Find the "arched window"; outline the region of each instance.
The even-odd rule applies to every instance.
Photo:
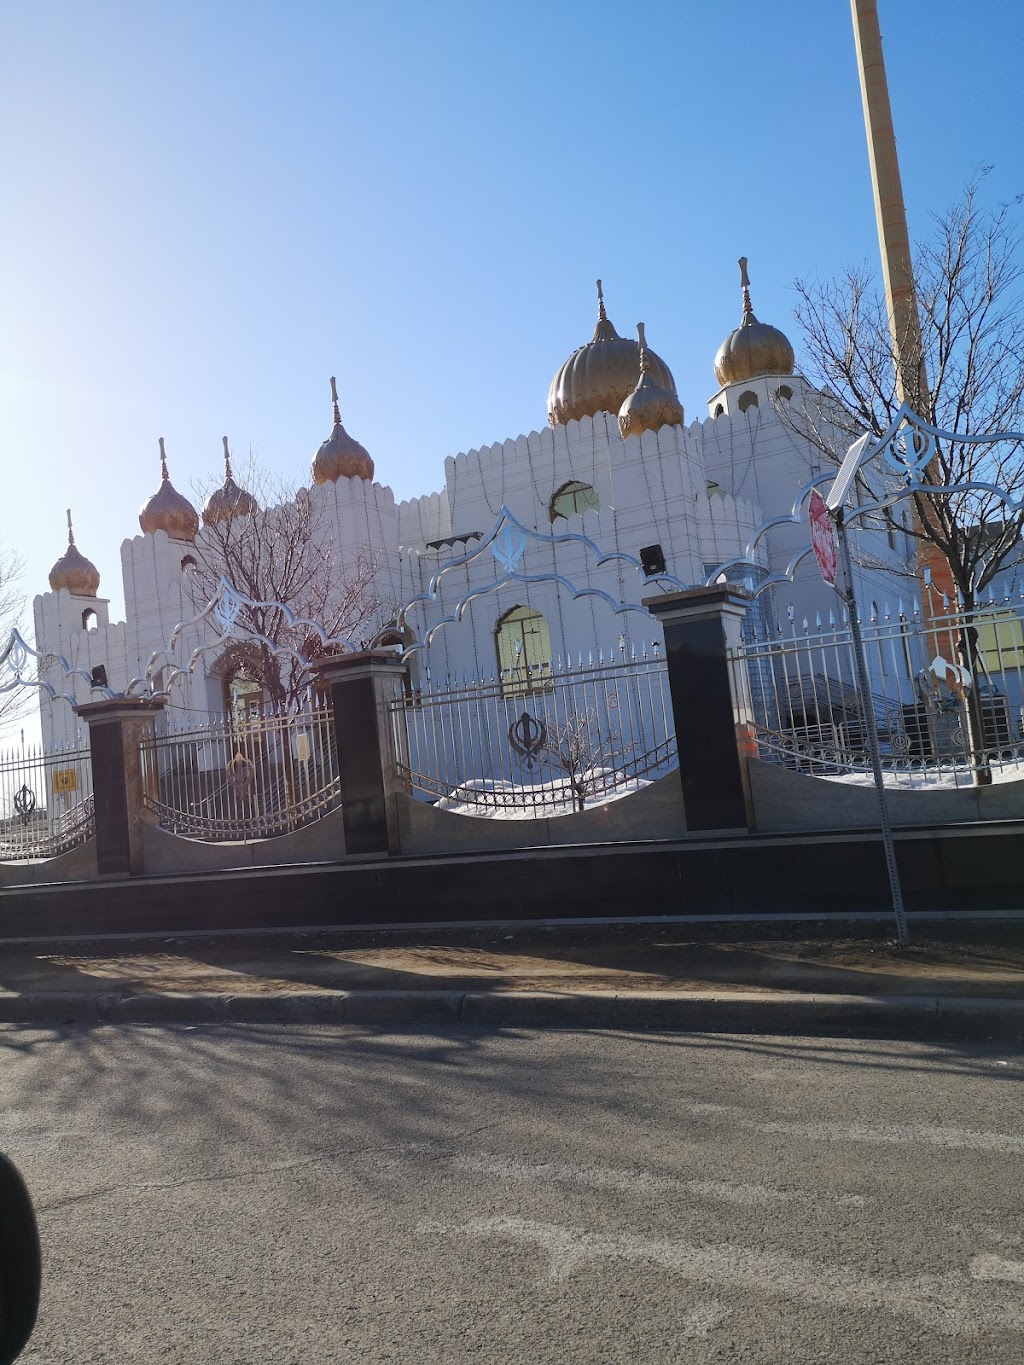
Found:
[[[775,391],[775,398],[780,401],[783,400],[788,401],[792,399],[793,395],[793,391],[791,387],[787,385],[780,385]]]
[[[738,401],[738,407],[741,412],[746,412],[750,407],[759,407],[759,399],[757,394],[752,391],[746,391],[740,397]]]
[[[541,613],[527,606],[516,606],[502,616],[497,623],[495,633],[496,652],[503,695],[515,695],[527,693],[548,686],[551,672],[551,639],[548,624]]]
[[[98,627],[98,621],[97,614],[94,609],[88,608],[82,612],[82,628],[86,631],[95,631]]]
[[[567,519],[573,515],[581,515],[591,510],[599,510],[600,504],[597,493],[591,485],[577,481],[570,481],[564,485],[554,494],[549,507],[549,516],[552,523],[561,517]]]
[[[715,406],[713,415],[716,419],[723,415],[725,411],[724,405],[720,403]]]
[[[197,562],[194,556],[190,554],[186,554],[181,561],[181,571],[186,574],[192,573],[197,567]]]

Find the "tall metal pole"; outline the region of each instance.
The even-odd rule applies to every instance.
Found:
[[[898,940],[901,946],[909,946],[909,937],[882,768],[880,748],[855,594],[851,559],[846,531],[844,510],[841,506],[835,513],[845,592],[849,609],[858,685],[862,701],[869,754],[879,808],[882,837]]]
[[[895,363],[898,396],[922,416],[928,415],[920,411],[927,389],[907,221],[880,34],[876,0],[851,0],[851,7],[887,310]]]
[[[877,11],[877,0],[850,0],[887,311],[898,398],[927,421],[930,404],[905,207]],[[918,577],[924,579],[926,568],[951,599],[956,591],[947,559],[927,536],[926,515],[913,499],[910,510],[916,532],[916,560]],[[927,615],[927,595],[922,593],[922,604]],[[932,482],[944,482],[938,470]]]

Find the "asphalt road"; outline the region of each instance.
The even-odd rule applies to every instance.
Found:
[[[994,1049],[754,1037],[461,1031],[446,1034],[301,1027],[111,1028],[47,1031],[0,1028],[0,1144],[21,1166],[37,1203],[45,1256],[44,1306],[24,1362],[211,1362],[575,1362],[939,1362],[1013,1362],[1024,1360],[1024,1059]]]

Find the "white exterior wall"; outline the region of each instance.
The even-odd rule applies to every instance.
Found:
[[[750,387],[763,387],[759,407],[621,440],[615,416],[603,414],[447,458],[443,489],[396,504],[391,488],[351,478],[309,489],[323,509],[322,533],[342,568],[363,553],[374,556],[382,599],[396,608],[427,589],[432,574],[468,553],[494,526],[502,506],[542,536],[565,531],[583,532],[604,551],[637,555],[642,547],[660,543],[669,572],[692,586],[703,582],[710,568],[740,554],[762,520],[790,510],[795,492],[821,467],[822,456],[781,419],[772,402],[774,378],[723,390],[727,405]],[[415,664],[420,677],[428,666],[433,677],[490,675],[497,667],[494,632],[499,618],[518,604],[541,611],[549,624],[555,660],[616,648],[620,633],[640,649],[662,639],[660,627],[646,614],[617,614],[597,596],[577,597],[556,582],[514,583],[486,594],[504,572],[489,550],[441,579],[440,600],[411,612],[407,621],[419,638],[442,618],[462,608],[462,620],[441,630]],[[72,598],[67,592],[42,594],[35,602],[37,645],[89,670],[102,663],[114,691],[143,674],[152,655],[165,647],[172,630],[200,610],[181,560],[195,548],[158,532],[124,541],[121,553],[127,620],[110,624],[103,600]],[[577,587],[601,590],[618,604],[668,591],[620,562],[597,567],[585,545],[529,542],[517,569],[527,575],[558,573]],[[791,600],[798,616],[825,615],[837,601],[810,558],[800,568],[789,597],[775,593],[780,613]],[[179,684],[173,704],[198,711],[219,711],[223,706],[220,680],[209,676],[218,651],[212,651],[190,679]],[[570,480],[593,485],[600,509],[551,525],[549,507],[555,493]],[[763,566],[777,573],[808,539],[804,528],[786,527],[769,534]],[[43,737],[47,744],[72,741],[79,725],[69,707],[42,703]],[[868,574],[863,591],[867,597],[894,598],[893,581]],[[175,662],[185,664],[193,648],[216,637],[193,632],[179,644]],[[879,533],[868,537],[880,561],[898,561]],[[99,629],[82,631],[82,611],[96,609]],[[79,680],[73,687],[77,701],[88,701],[88,686]],[[60,688],[59,670],[50,669],[49,680]],[[788,376],[795,391],[804,381]]]

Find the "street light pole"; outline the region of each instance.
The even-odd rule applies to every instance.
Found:
[[[879,808],[882,837],[898,940],[902,947],[909,946],[909,937],[882,768],[880,747],[870,688],[870,679],[866,662],[854,588],[854,582],[843,506],[833,512],[837,529],[845,595],[849,610],[859,691],[862,699],[870,760]]]

